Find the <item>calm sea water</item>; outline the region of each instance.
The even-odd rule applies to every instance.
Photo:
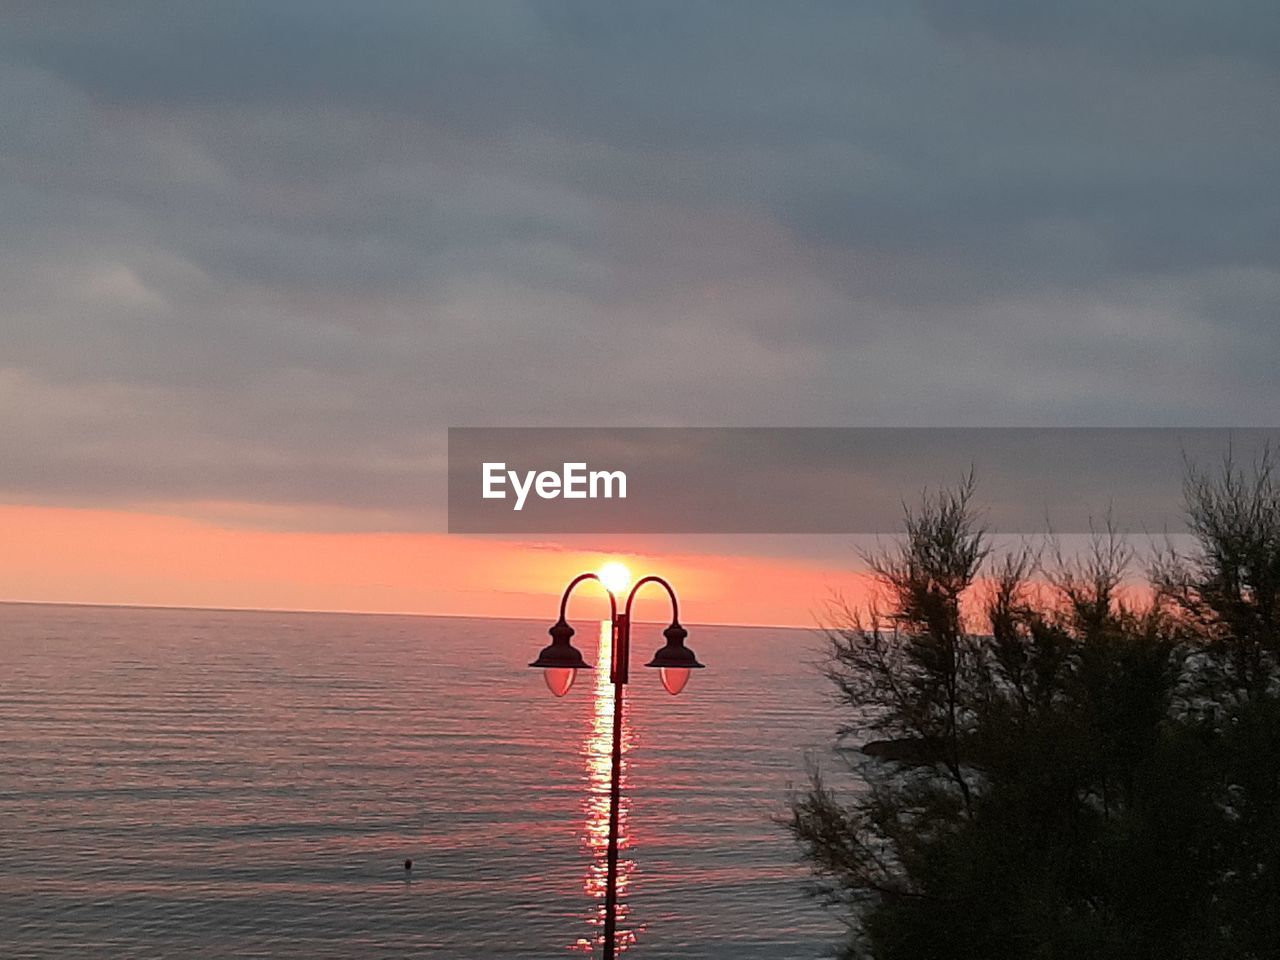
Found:
[[[546,624],[499,620],[0,605],[0,955],[7,957],[533,958],[591,956],[599,930],[607,823],[611,689],[604,670],[585,676],[564,700],[553,700],[528,662],[545,641]],[[802,896],[803,866],[771,817],[784,809],[788,784],[803,782],[805,751],[827,746],[837,720],[814,667],[816,639],[804,631],[694,626],[688,642],[708,666],[674,699],[641,667],[628,688],[623,929],[635,958],[808,958],[828,955],[840,924]],[[580,621],[577,640],[592,661],[600,661],[598,624]],[[636,658],[661,645],[659,627],[635,626]]]

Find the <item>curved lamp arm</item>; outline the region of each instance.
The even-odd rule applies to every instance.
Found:
[[[666,580],[657,576],[648,576],[637,582],[628,597],[623,619],[629,629],[631,605],[639,588],[650,581],[657,582],[665,588],[672,605],[673,616],[671,625],[662,632],[667,642],[645,666],[660,669],[664,688],[673,695],[678,694],[684,687],[692,670],[705,667],[697,659],[693,651],[684,645],[687,632],[678,621],[678,603],[674,590]]]
[[[590,572],[579,574],[572,580],[565,589],[561,600],[559,618],[560,622],[564,622],[569,598],[574,589],[582,582],[586,580],[595,580],[604,588],[609,598],[611,613],[611,619],[617,621],[617,600],[614,594],[603,582],[597,574]]]
[[[666,590],[671,602],[673,614],[672,622],[678,625],[678,601],[673,588],[664,578],[654,575],[648,575],[637,581],[631,590],[627,598],[624,612],[629,622],[631,613],[631,607],[636,595],[641,587],[648,583],[653,582],[660,584]]]

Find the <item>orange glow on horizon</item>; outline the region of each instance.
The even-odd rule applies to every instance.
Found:
[[[830,590],[841,587],[856,599],[866,590],[866,576],[798,559],[682,553],[611,555],[545,541],[516,541],[426,533],[314,532],[260,529],[166,514],[97,509],[0,505],[0,527],[7,549],[0,553],[0,600],[126,605],[435,614],[547,619],[567,582],[581,570],[605,570],[604,560],[624,568],[659,571],[677,585],[688,622],[813,627]],[[601,592],[583,591],[572,602],[577,617],[604,617],[608,606]],[[659,621],[669,616],[665,598],[655,592],[637,598],[636,619]]]

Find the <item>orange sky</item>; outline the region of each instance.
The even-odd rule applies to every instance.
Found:
[[[423,533],[318,533],[253,529],[166,515],[116,510],[0,505],[0,524],[6,549],[0,553],[0,599],[11,600],[176,606],[392,612],[514,617],[553,618],[562,586],[578,571],[595,569],[608,559],[619,558],[637,575],[660,573],[675,583],[686,622],[762,624],[812,627],[825,600],[835,588],[857,596],[866,583],[851,571],[790,559],[714,556],[674,551],[660,556],[598,553],[553,544]],[[640,617],[659,620],[666,615],[659,590],[651,603],[638,603]],[[574,606],[586,615],[599,615],[598,603],[585,588]]]

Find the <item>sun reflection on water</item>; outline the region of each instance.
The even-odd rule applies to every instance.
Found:
[[[582,887],[593,902],[593,911],[587,920],[595,929],[590,937],[579,938],[573,946],[586,953],[603,944],[607,874],[614,687],[610,680],[611,662],[611,627],[607,621],[600,624],[599,647],[596,660],[590,729],[582,748],[586,769],[588,789],[583,805],[584,820],[582,838],[584,850],[592,857]],[[633,743],[633,733],[624,722],[622,739],[621,796],[619,811],[619,844],[616,949],[619,953],[633,946],[642,927],[637,929],[628,924],[629,910],[626,899],[635,874],[635,860],[626,855],[631,846],[628,831],[629,802],[626,791],[626,755]]]

